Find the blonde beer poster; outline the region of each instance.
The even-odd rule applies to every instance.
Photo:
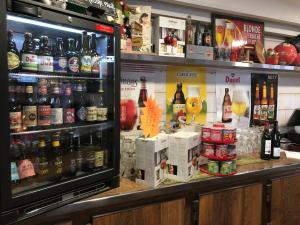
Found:
[[[206,121],[207,108],[206,93],[206,72],[204,68],[194,67],[190,67],[168,66],[167,71],[166,99],[167,103],[166,122],[173,127],[181,127],[185,124],[204,124]]]
[[[231,125],[235,127],[249,127],[250,109],[250,99],[251,101],[250,92],[250,88],[251,82],[250,73],[246,72],[227,70],[220,70],[216,72],[216,98],[217,116],[217,120]]]

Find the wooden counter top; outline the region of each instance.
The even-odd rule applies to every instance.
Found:
[[[91,197],[62,207],[27,220],[21,224],[41,224],[49,218],[63,218],[69,215],[73,215],[77,213],[90,213],[107,213],[112,211],[116,211],[135,206],[171,199],[185,195],[192,195],[212,192],[221,188],[228,188],[240,185],[246,185],[252,183],[260,182],[267,179],[272,179],[290,174],[294,172],[300,172],[300,160],[283,158],[279,160],[262,161],[254,164],[243,165],[238,167],[238,174],[232,176],[220,178],[216,177],[208,177],[195,180],[185,183],[177,183],[170,185],[163,184],[155,188],[146,185],[138,184],[125,178],[121,178],[120,187],[106,192],[95,195]]]

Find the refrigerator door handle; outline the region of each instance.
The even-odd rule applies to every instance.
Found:
[[[42,9],[39,7],[28,4],[21,2],[15,1],[11,1],[11,10],[14,12],[28,15],[36,17],[41,17],[41,13]]]

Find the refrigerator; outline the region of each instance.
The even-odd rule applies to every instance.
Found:
[[[0,102],[1,106],[0,115],[0,180],[1,224],[8,224],[26,219],[91,195],[111,189],[119,186],[120,136],[119,132],[120,76],[120,31],[119,26],[100,19],[44,4],[37,1],[23,0],[0,1],[0,59]]]

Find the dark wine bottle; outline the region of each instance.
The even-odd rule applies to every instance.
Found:
[[[274,126],[271,133],[272,141],[271,154],[271,158],[274,159],[279,159],[280,157],[280,140],[281,136],[279,131],[278,128],[278,121],[275,121],[274,124]]]
[[[271,139],[271,135],[269,131],[269,123],[266,122],[265,125],[264,131],[262,136],[261,145],[261,159],[265,160],[269,160],[271,157],[271,144],[272,140]]]

